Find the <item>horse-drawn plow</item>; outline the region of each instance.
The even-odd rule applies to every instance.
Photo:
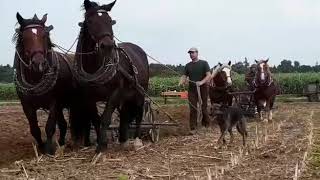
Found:
[[[151,100],[150,99],[146,99],[144,105],[144,110],[143,115],[142,122],[140,126],[142,130],[142,137],[145,137],[155,143],[155,142],[159,141],[160,135],[160,129],[166,127],[175,127],[179,125],[177,124],[179,123],[170,121],[173,118],[168,114],[164,114],[168,117],[167,118],[164,122],[163,120],[159,121],[159,117],[160,109],[155,109],[155,105],[153,105]],[[116,110],[113,114],[112,118],[112,122],[110,126],[109,125],[109,130],[111,130],[111,133],[109,133],[109,137],[112,141],[116,141],[119,136],[118,130],[119,128],[120,121],[119,112]],[[130,138],[134,138],[134,131],[136,128],[137,124],[133,121],[129,126],[129,134]],[[102,112],[104,108],[104,103],[100,103],[96,106],[98,106],[100,112]]]

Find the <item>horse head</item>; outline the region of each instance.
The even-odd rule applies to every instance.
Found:
[[[32,19],[24,19],[17,11],[16,17],[20,27],[16,29],[15,39],[16,41],[16,50],[20,60],[29,68],[30,68],[35,72],[41,73],[45,71],[49,67],[47,59],[47,54],[52,47],[52,44],[50,40],[49,33],[53,28],[53,25],[47,26],[45,25],[47,18],[47,13],[41,18],[43,19],[38,19],[36,13]]]
[[[116,21],[111,18],[108,13],[108,11],[109,13],[116,2],[116,1],[106,5],[98,5],[98,3],[89,0],[85,0],[83,5],[85,10],[85,18],[84,22],[79,23],[79,27],[80,26],[85,29],[91,39],[95,44],[97,49],[98,49],[103,53],[105,54],[110,52],[115,45],[114,39],[114,35],[112,27],[116,22]]]
[[[231,69],[232,71],[231,65],[231,61],[227,62],[229,63],[223,64],[219,62],[216,66],[213,67],[212,72],[212,78],[211,82],[215,84],[215,86],[224,87],[230,87],[232,84]]]
[[[269,59],[265,60],[255,60],[256,64],[257,64],[257,68],[254,82],[256,86],[269,86],[271,84],[272,80],[271,72],[268,63]]]

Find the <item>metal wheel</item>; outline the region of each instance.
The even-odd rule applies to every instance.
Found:
[[[143,109],[145,110],[144,115],[144,121],[148,123],[154,124],[155,122],[154,113],[151,107],[151,105],[150,101],[146,101],[145,106],[147,106]],[[159,127],[154,125],[152,125],[152,127],[149,131],[149,135],[152,142],[154,143],[159,141],[160,131]]]
[[[319,95],[315,93],[316,94],[310,94],[308,97],[308,101],[311,102],[318,102],[319,100]]]

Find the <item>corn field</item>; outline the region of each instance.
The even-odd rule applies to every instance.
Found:
[[[278,73],[273,75],[279,84],[281,88],[281,92],[284,94],[302,94],[303,88],[306,84],[317,82],[315,81],[320,81],[320,73]],[[178,85],[180,77],[176,76],[172,77],[151,77],[148,92],[149,96],[160,96],[161,92],[170,90],[183,91],[187,90],[187,87],[179,86]],[[17,99],[17,94],[16,96],[15,88],[13,84],[0,84],[0,100],[12,100]],[[234,74],[233,77],[233,84],[236,89],[244,89],[246,86],[244,79],[244,75]]]

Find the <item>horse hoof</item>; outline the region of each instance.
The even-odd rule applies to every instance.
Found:
[[[93,145],[90,141],[88,142],[84,142],[84,146],[87,147],[89,147]]]
[[[129,150],[129,141],[128,141],[121,143],[120,146],[122,150]]]
[[[55,151],[56,156],[61,157],[64,155],[65,146],[60,146],[56,151],[56,153]]]
[[[99,153],[101,153],[107,150],[107,145],[98,145],[96,148],[95,152],[98,154]]]
[[[51,156],[55,155],[56,147],[51,143],[47,144],[46,143],[45,152],[46,154],[51,155],[53,155]]]
[[[138,138],[136,138],[134,142],[134,146],[135,150],[136,150],[143,146],[142,140]]]
[[[41,154],[45,154],[46,152],[46,150],[44,149],[46,149],[44,144],[42,144],[38,146],[38,148]]]

